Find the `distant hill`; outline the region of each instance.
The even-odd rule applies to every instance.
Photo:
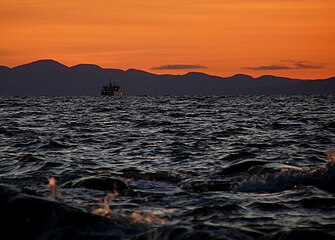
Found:
[[[327,79],[311,80],[307,81],[271,76],[264,76],[256,78],[246,75],[239,74],[225,78],[208,75],[203,73],[191,72],[184,75],[159,75],[133,69],[126,70],[126,71],[115,69],[105,69],[96,65],[84,64],[68,67],[62,64],[52,60],[42,60],[11,68],[0,66],[0,95],[5,96],[63,95],[100,95],[102,86],[108,84],[108,79],[117,82],[122,88],[125,95],[239,95],[243,94],[254,95],[258,95],[263,94],[267,95],[278,94],[286,95],[291,94],[335,94],[335,77]]]

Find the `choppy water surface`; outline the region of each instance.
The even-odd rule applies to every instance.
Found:
[[[108,203],[112,212],[126,216],[132,213],[148,213],[165,220],[165,224],[153,224],[143,230],[148,232],[147,238],[168,239],[253,239],[288,236],[301,232],[331,237],[335,236],[335,170],[331,162],[326,166],[327,152],[335,146],[335,96],[256,96],[206,97],[155,97],[141,96],[116,98],[110,97],[0,97],[0,182],[17,186],[47,197],[50,193],[47,177],[58,178],[58,190],[61,201],[89,212],[102,205],[103,199],[110,191],[103,185],[115,180],[120,186],[116,187],[120,194]],[[87,178],[99,181],[86,183]]]

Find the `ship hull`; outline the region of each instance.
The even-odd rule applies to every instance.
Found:
[[[107,91],[108,92],[102,91],[101,94],[103,96],[122,96],[122,94],[123,96],[122,91],[115,91],[111,92]]]

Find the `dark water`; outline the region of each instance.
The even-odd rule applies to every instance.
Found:
[[[145,238],[170,239],[253,239],[288,236],[293,238],[297,232],[313,236],[335,237],[335,170],[332,164],[327,162],[327,155],[335,145],[335,96],[260,96],[202,97],[151,97],[141,96],[116,98],[96,97],[0,97],[0,182],[27,189],[48,198],[50,192],[47,177],[57,177],[60,201],[90,212],[102,205],[103,199],[110,190],[102,186],[112,179],[126,185],[117,188],[119,195],[108,203],[112,212],[126,217],[135,212],[146,213],[164,220],[165,224],[154,222],[142,230],[148,233]],[[101,181],[85,185],[82,181],[89,178]]]

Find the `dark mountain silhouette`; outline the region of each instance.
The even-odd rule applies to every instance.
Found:
[[[256,78],[247,75],[239,74],[225,78],[205,74],[196,72],[191,72],[184,75],[158,75],[139,70],[131,69],[125,71],[116,69],[105,69],[96,65],[88,64],[80,64],[75,66],[69,67],[52,60],[42,60],[11,68],[0,66],[0,95],[24,96],[41,95],[100,95],[102,86],[108,84],[109,78],[119,84],[122,88],[125,95],[234,95],[247,94],[251,95],[260,94],[331,94],[335,94],[335,77],[327,79],[313,80],[306,81],[272,76],[264,76]]]

